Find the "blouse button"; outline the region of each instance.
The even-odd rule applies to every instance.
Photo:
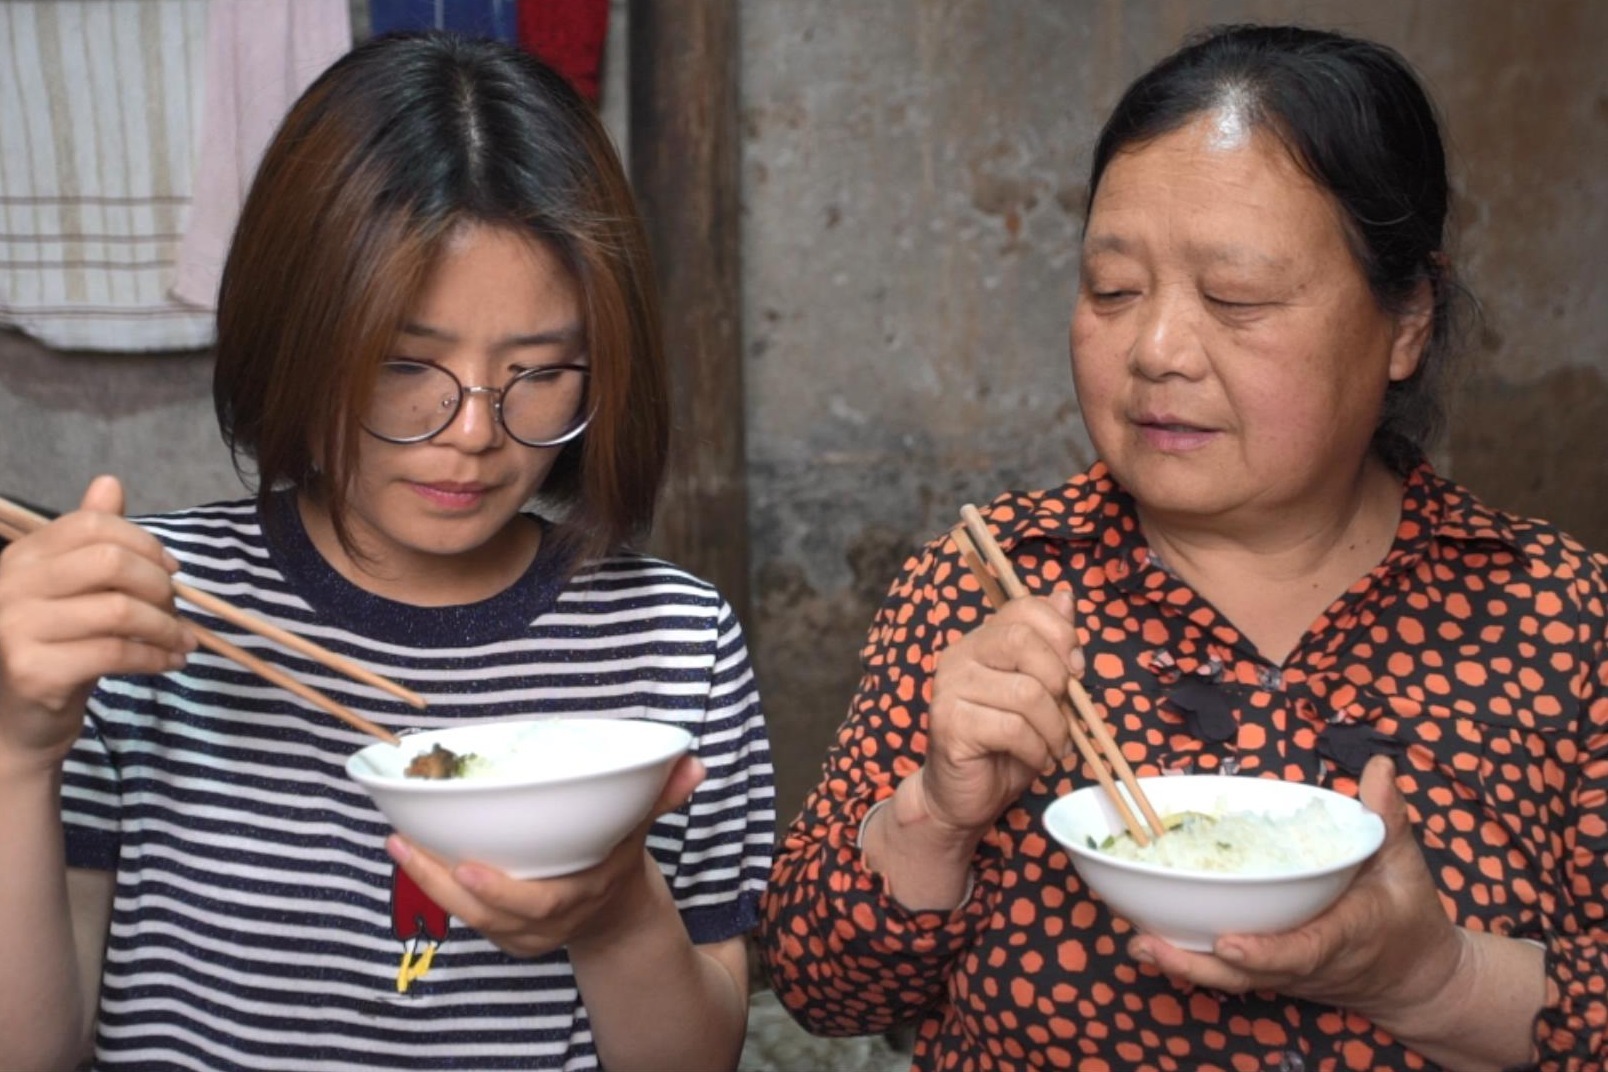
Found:
[[[1279,1057],[1277,1068],[1278,1072],[1305,1072],[1305,1064],[1302,1055],[1296,1051],[1287,1051]]]
[[[1269,691],[1281,691],[1283,684],[1282,671],[1277,667],[1269,666],[1261,668],[1259,672],[1259,682],[1262,688]]]

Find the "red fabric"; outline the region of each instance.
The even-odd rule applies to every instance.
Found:
[[[446,939],[449,927],[449,914],[432,900],[403,869],[393,867],[392,916],[394,934],[404,942],[422,935],[438,944]]]
[[[517,30],[520,45],[557,70],[588,101],[598,104],[601,93],[601,72],[609,18],[609,0],[519,0],[517,11]]]

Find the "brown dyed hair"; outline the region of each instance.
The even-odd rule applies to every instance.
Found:
[[[359,46],[329,68],[295,103],[267,150],[242,211],[220,289],[214,399],[220,427],[243,477],[252,465],[260,504],[278,487],[295,486],[326,505],[343,546],[354,552],[344,513],[362,430],[360,421],[379,368],[448,238],[466,224],[518,229],[551,249],[572,274],[579,292],[595,415],[583,435],[563,447],[539,495],[558,510],[557,535],[578,550],[577,562],[601,556],[647,535],[668,449],[669,417],[657,294],[644,231],[611,140],[594,112],[559,75],[526,53],[497,42],[426,33],[381,36]]]

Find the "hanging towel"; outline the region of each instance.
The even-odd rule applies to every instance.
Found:
[[[179,250],[173,294],[181,300],[209,309],[214,308],[223,266],[239,212],[263,151],[293,102],[318,75],[352,46],[349,0],[212,0],[209,13],[199,161],[195,175],[194,202]]]
[[[597,106],[601,97],[601,76],[609,22],[609,0],[518,0],[518,29],[521,46],[560,72],[584,98]]]
[[[257,158],[291,102],[311,79],[351,45],[348,0],[16,0],[0,4],[0,320],[57,349],[119,351],[189,350],[210,346],[214,336],[213,306],[224,255]]]
[[[107,2],[103,0],[41,0],[0,3],[0,320],[60,349],[133,350],[191,349],[208,345],[213,335],[212,316],[170,298],[175,251],[190,198],[194,160],[193,138],[206,36],[207,0]]]
[[[517,44],[516,0],[370,0],[370,23],[372,32],[376,35],[392,31],[431,29],[448,30],[471,36],[490,37]]]

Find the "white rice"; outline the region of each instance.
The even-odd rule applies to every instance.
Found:
[[[1277,874],[1308,870],[1330,864],[1349,854],[1358,841],[1352,825],[1342,822],[1320,800],[1312,800],[1294,813],[1274,816],[1256,812],[1219,810],[1215,815],[1188,814],[1164,836],[1141,848],[1126,831],[1094,847],[1115,857],[1178,869],[1237,874]]]

